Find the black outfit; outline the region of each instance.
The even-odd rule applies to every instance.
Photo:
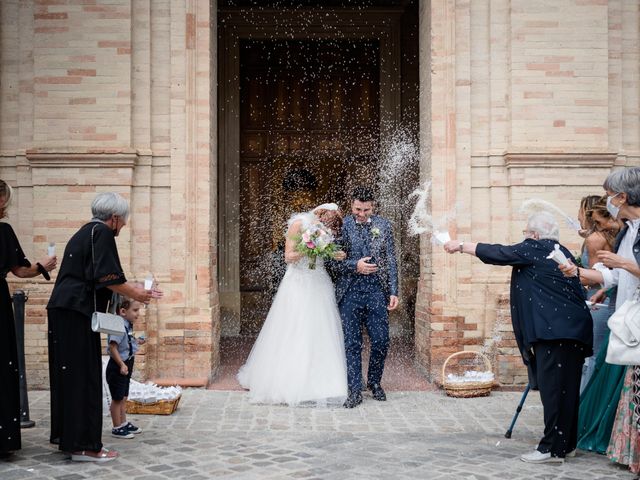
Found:
[[[6,280],[6,275],[12,268],[21,266],[30,267],[30,262],[26,259],[11,225],[4,223],[0,223],[0,454],[21,449],[19,380],[17,350],[12,300]]]
[[[122,400],[129,395],[130,382],[134,365],[135,356],[132,356],[124,361],[128,368],[128,372],[125,376],[120,373],[120,368],[114,360],[110,358],[106,368],[106,378],[111,396],[113,400],[118,401]]]
[[[110,358],[107,365],[105,375],[106,379],[112,399],[118,401],[122,400],[129,395],[130,380],[131,380],[135,357],[133,353],[133,349],[132,342],[135,341],[132,334],[131,327],[127,325],[129,322],[125,320],[125,327],[129,349],[128,358],[124,362],[128,369],[128,373],[125,375],[120,374],[120,368],[114,359]]]
[[[102,431],[102,368],[100,334],[91,330],[90,321],[94,308],[94,287],[96,291],[97,309],[104,312],[112,292],[105,287],[126,282],[119,258],[113,232],[104,223],[96,221],[85,225],[68,241],[58,276],[47,307],[49,331],[48,337],[51,402],[51,443],[59,443],[59,449],[66,452],[87,450],[96,452],[102,449],[101,435]],[[92,259],[91,234],[93,228],[95,263]]]
[[[576,447],[580,380],[584,358],[592,355],[593,330],[591,314],[585,302],[585,292],[578,278],[566,278],[560,271],[556,263],[546,257],[554,249],[555,241],[527,239],[521,243],[512,246],[477,244],[476,254],[481,261],[488,264],[513,266],[511,281],[511,314],[514,333],[524,362],[530,369],[531,383],[537,383],[544,409],[545,433],[538,446],[540,452],[563,458]],[[562,252],[575,263],[575,259],[567,249],[561,246]]]

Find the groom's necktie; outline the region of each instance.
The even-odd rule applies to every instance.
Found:
[[[363,253],[362,251],[363,256],[369,256],[371,252],[370,232],[371,222],[365,222],[363,223],[357,223],[357,228],[358,234],[362,243],[363,249]]]

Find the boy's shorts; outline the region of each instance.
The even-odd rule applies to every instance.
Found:
[[[120,372],[120,368],[116,362],[110,358],[106,368],[106,380],[108,384],[111,396],[113,400],[118,401],[122,400],[129,395],[129,391],[130,381],[134,364],[135,357],[132,357],[125,361],[128,368],[128,374],[123,376]]]

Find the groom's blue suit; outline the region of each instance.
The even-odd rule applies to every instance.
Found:
[[[338,276],[336,284],[336,295],[342,319],[346,350],[349,392],[359,392],[362,388],[362,363],[361,359],[362,341],[361,325],[365,323],[371,342],[371,350],[367,380],[367,384],[380,384],[389,343],[388,304],[391,295],[398,296],[397,264],[392,229],[389,221],[374,214],[368,223],[358,224],[353,215],[348,215],[344,221],[340,242],[348,257],[343,261],[334,263]],[[367,275],[359,274],[356,269],[358,261],[364,257],[372,257],[372,262],[378,264],[378,270],[375,274]]]

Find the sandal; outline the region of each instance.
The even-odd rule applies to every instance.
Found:
[[[78,462],[105,462],[110,461],[118,457],[118,452],[108,450],[103,448],[101,451],[97,452],[91,451],[87,451],[73,452],[71,455],[71,460]]]

